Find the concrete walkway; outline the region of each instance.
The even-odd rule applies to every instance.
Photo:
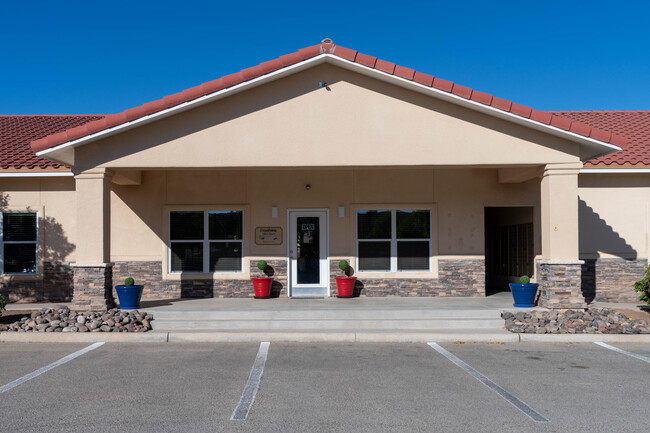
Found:
[[[407,298],[397,297],[376,298],[366,297],[348,299],[330,298],[312,299],[280,298],[274,299],[222,298],[142,301],[141,309],[154,314],[153,331],[141,334],[109,333],[58,334],[27,333],[0,333],[0,341],[61,341],[184,342],[257,342],[261,341],[332,342],[509,342],[531,341],[564,342],[610,341],[650,342],[650,335],[559,334],[554,335],[517,334],[506,331],[500,315],[503,311],[531,310],[513,308],[511,293],[504,292],[484,298],[440,297]],[[66,304],[9,304],[7,310],[29,310]],[[633,307],[637,304],[624,304]]]

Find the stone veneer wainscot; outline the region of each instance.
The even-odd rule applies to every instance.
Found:
[[[610,302],[635,302],[639,300],[639,293],[634,291],[634,283],[644,278],[645,270],[648,265],[648,259],[599,258],[597,259],[585,259],[582,268],[582,292],[587,302],[595,301]]]

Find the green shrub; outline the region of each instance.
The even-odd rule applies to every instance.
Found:
[[[135,284],[134,279],[130,277],[129,277],[125,279],[124,284],[126,286],[134,286]]]
[[[2,313],[4,310],[7,302],[6,301],[0,293],[0,318],[2,315]]]
[[[267,269],[268,265],[266,261],[264,260],[259,260],[257,264],[257,268],[262,271],[264,271]]]
[[[646,270],[644,278],[642,280],[635,282],[634,286],[634,290],[641,293],[639,299],[641,301],[645,302],[650,306],[650,265]]]
[[[520,283],[523,284],[529,284],[530,282],[530,278],[528,276],[524,275],[520,277]]]
[[[341,260],[340,262],[339,260],[338,266],[341,271],[346,272],[349,268],[350,266],[347,260]]]

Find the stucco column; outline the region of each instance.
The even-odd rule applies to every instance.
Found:
[[[95,168],[75,174],[76,200],[76,263],[72,264],[74,272],[74,288],[72,308],[82,310],[103,310],[114,307],[115,303],[112,294],[112,263],[110,263],[110,189],[112,173],[109,169]]]
[[[547,164],[543,172],[541,182],[541,214],[542,260],[537,261],[537,281],[540,287],[540,294],[539,305],[549,308],[585,308],[586,304],[581,291],[581,266],[584,262],[579,259],[578,177],[579,171],[582,166],[580,162],[564,164]]]

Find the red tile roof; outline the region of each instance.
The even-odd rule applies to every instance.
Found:
[[[286,55],[177,93],[116,114],[110,114],[103,118],[33,141],[31,145],[33,150],[37,152],[111,128],[195,99],[226,88],[234,86],[317,56],[323,54],[333,55],[358,64],[425,85],[488,106],[545,124],[549,124],[558,128],[618,146],[626,144],[625,138],[594,127],[589,126],[569,118],[543,112],[484,93],[476,91],[464,86],[426,74],[422,74],[415,71],[341,46],[337,46],[329,39],[324,39],[320,44],[301,49],[297,52]]]
[[[51,134],[60,132],[103,118],[103,115],[0,115],[0,169],[60,169],[62,165],[40,157],[36,156],[30,146],[31,141],[42,138]]]
[[[555,111],[553,114],[594,127],[627,137],[627,143],[621,144],[622,150],[608,155],[587,161],[584,165],[588,167],[593,166],[641,166],[650,165],[650,111]]]

